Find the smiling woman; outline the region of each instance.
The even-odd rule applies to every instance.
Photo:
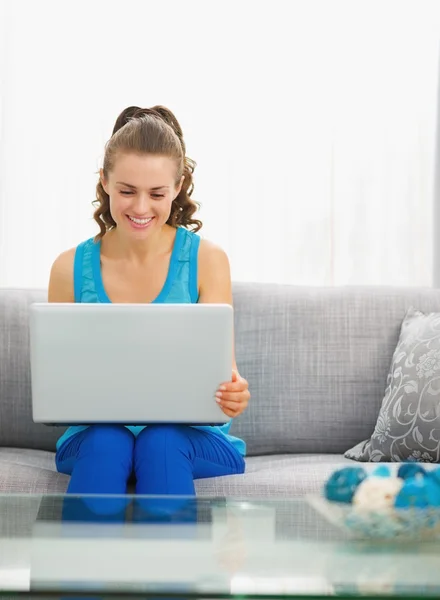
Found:
[[[107,176],[102,169],[100,182],[98,186],[98,195],[101,188],[108,197],[108,210],[114,225],[105,223],[108,232],[117,226],[121,236],[132,235],[132,230],[151,236],[170,221],[182,220],[182,212],[179,198],[184,180],[184,174],[176,185],[174,180],[176,168],[173,160],[165,156],[128,154],[119,154],[116,163]],[[167,185],[150,185],[158,180],[166,181]],[[187,206],[195,211],[197,207],[192,203]],[[200,229],[200,221],[195,228]],[[138,237],[139,242],[145,237]],[[127,180],[137,183],[128,183]],[[97,239],[104,236],[100,234]],[[123,175],[124,181],[120,180]]]
[[[119,192],[122,196],[132,196],[139,192],[136,187],[130,184],[121,181],[117,181],[116,185],[121,187],[117,188]],[[127,215],[127,216],[135,227],[136,228],[146,228],[150,223],[154,216],[148,217],[138,217]],[[158,190],[164,192],[170,189],[169,186],[160,186],[151,188],[150,192],[153,199],[158,199],[165,198],[165,193],[152,193]],[[129,188],[128,190],[124,188]]]
[[[101,230],[98,234],[59,256],[53,265],[49,285],[49,302],[118,303],[232,303],[231,279],[228,259],[223,250],[196,235],[203,223],[193,217],[198,205],[192,200],[194,161],[186,157],[182,131],[173,114],[164,107],[157,106],[152,109],[127,108],[118,118],[112,136],[106,146],[104,160],[97,186],[94,217]],[[58,441],[56,458],[58,471],[71,475],[68,492],[78,494],[124,494],[130,475],[135,474],[137,492],[141,494],[191,495],[195,493],[194,478],[244,473],[244,441],[229,435],[230,421],[226,425],[197,427],[169,425],[163,426],[98,425],[70,427]],[[220,385],[215,398],[226,415],[236,417],[246,409],[250,397],[247,381],[240,376],[233,357],[230,380]]]
[[[190,198],[194,188],[192,175],[197,164],[186,155],[186,149],[181,127],[172,112],[161,106],[156,106],[151,109],[140,109],[136,107],[130,107],[124,110],[118,118],[113,130],[113,134],[106,147],[104,162],[97,188],[96,210],[94,216],[101,230],[98,238],[117,225],[110,201],[110,188],[124,196],[132,195],[138,198],[143,188],[138,180],[141,172],[147,182],[155,181],[165,174],[167,182],[159,181],[143,192],[161,192],[151,196],[156,199],[164,199],[168,214],[166,223],[172,226],[189,226],[197,232],[202,226],[202,222],[191,218],[199,206]],[[115,172],[116,160],[119,156],[118,163],[125,158],[125,164]],[[122,183],[119,172],[127,175]],[[135,157],[144,165],[134,164]],[[130,165],[126,155],[132,155]],[[109,174],[113,174],[113,181],[109,182]],[[145,209],[145,205],[141,204],[138,208]],[[145,164],[147,158],[149,163]]]

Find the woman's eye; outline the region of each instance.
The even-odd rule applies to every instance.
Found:
[[[124,190],[120,192],[122,195],[131,195],[134,193],[131,191],[124,191]],[[165,196],[163,195],[157,194],[153,194],[151,195],[155,198],[162,198]]]

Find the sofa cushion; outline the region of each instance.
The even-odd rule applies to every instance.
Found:
[[[326,479],[336,469],[342,466],[353,465],[354,462],[345,458],[341,454],[333,455],[308,454],[300,455],[288,455],[280,455],[249,457],[246,461],[246,471],[244,475],[236,476],[228,476],[211,479],[197,480],[196,485],[197,493],[206,496],[221,496],[241,498],[253,497],[270,499],[276,497],[284,498],[301,497],[308,494],[315,494],[320,492]],[[367,464],[365,468],[369,471],[378,465]]]
[[[69,478],[65,475],[59,474],[56,470],[55,466],[54,453],[40,450],[7,448],[0,448],[0,493],[30,494],[54,494],[65,493]]]
[[[32,419],[31,390],[29,349],[29,332],[28,323],[29,307],[32,302],[46,301],[47,296],[46,292],[31,290],[0,290],[0,446],[9,446],[47,450],[54,450],[57,438],[64,432],[65,428],[50,427],[40,424],[35,424]]]
[[[387,387],[379,413],[375,429],[371,437],[346,452],[345,457],[361,461],[394,462],[410,461],[440,463],[440,379],[440,313],[436,312],[425,314],[411,307],[406,316],[402,325],[399,341],[396,347],[387,381]]]
[[[240,475],[196,480],[196,492],[202,496],[230,496],[240,498],[256,497],[260,498],[283,497],[297,497],[320,491],[325,480],[338,465],[355,464],[341,455],[274,455],[265,457],[250,457],[246,459],[246,474]],[[28,493],[57,494],[66,492],[69,477],[56,472],[54,453],[50,452],[26,449],[0,448],[0,493]],[[373,468],[377,465],[369,464],[366,468]]]
[[[252,396],[248,411],[233,422],[231,433],[245,439],[249,455],[296,453],[325,453],[340,454],[371,435],[385,391],[388,371],[399,336],[401,324],[409,306],[413,305],[425,312],[440,311],[440,290],[428,288],[356,287],[313,288],[282,285],[242,284],[234,286],[236,325],[237,363],[241,374],[248,379]]]

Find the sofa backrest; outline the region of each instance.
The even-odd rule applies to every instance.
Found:
[[[234,283],[236,353],[239,370],[249,381],[252,397],[248,411],[234,421],[231,433],[244,438],[248,446],[248,454],[342,452],[372,434],[386,386],[386,378],[406,310],[412,305],[425,312],[440,311],[440,290],[427,288],[345,287],[325,288],[267,284]],[[30,303],[48,299],[45,290],[0,290],[0,446],[20,447],[53,450],[57,438],[65,429],[35,424],[32,420],[29,354],[28,313]]]
[[[237,363],[240,371],[249,381],[252,397],[249,412],[235,421],[230,431],[247,440],[249,454],[296,453],[341,453],[372,435],[386,387],[386,380],[404,316],[411,305],[425,312],[440,311],[440,290],[429,288],[362,287],[311,287],[241,283],[234,287],[236,322]]]
[[[36,424],[32,421],[28,318],[30,304],[34,302],[43,302],[47,300],[47,292],[39,290],[20,290],[0,289],[0,447],[18,447],[48,450],[54,450],[56,440],[66,428],[48,427],[40,424]]]

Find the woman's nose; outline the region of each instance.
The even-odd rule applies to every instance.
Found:
[[[149,198],[147,194],[138,194],[135,198],[133,206],[133,210],[140,216],[147,214],[150,208],[150,202]]]

